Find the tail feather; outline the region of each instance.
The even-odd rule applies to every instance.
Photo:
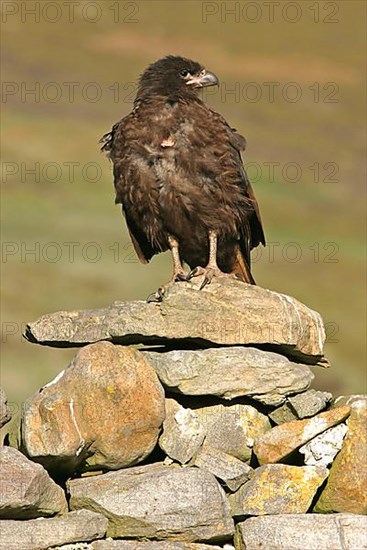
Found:
[[[250,268],[243,255],[239,247],[236,247],[235,262],[233,268],[231,272],[235,274],[240,276],[243,281],[249,284],[257,285],[252,275]]]

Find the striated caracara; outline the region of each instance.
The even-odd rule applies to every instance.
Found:
[[[219,84],[217,77],[198,63],[179,56],[168,56],[150,65],[141,76],[132,111],[113,126],[112,131],[102,136],[102,150],[107,152],[113,163],[116,203],[121,203],[130,235],[138,257],[143,262],[147,262],[156,254],[171,249],[174,269],[172,281],[186,280],[197,275],[204,275],[202,287],[211,281],[214,276],[236,276],[248,283],[255,283],[250,270],[250,251],[261,243],[266,244],[257,203],[239,153],[245,148],[246,140],[226,123],[224,118],[205,104],[200,98],[198,92],[201,88]],[[181,262],[190,265],[191,271],[187,276]]]

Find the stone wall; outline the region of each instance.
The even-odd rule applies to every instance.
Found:
[[[199,291],[197,284],[181,283],[172,286],[161,303],[119,302],[100,310],[61,312],[47,315],[27,326],[26,337],[30,342],[53,346],[81,346],[70,365],[25,402],[20,416],[11,421],[4,444],[0,449],[0,548],[5,550],[66,549],[206,550],[221,548],[243,550],[367,550],[367,441],[366,437],[367,395],[335,397],[310,388],[317,370],[328,365],[323,352],[325,333],[321,317],[294,298],[224,278]],[[0,412],[3,424],[10,421],[2,391]]]

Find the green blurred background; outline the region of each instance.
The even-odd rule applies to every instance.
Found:
[[[328,328],[327,354],[333,368],[316,370],[315,387],[340,393],[365,391],[365,204],[364,123],[365,1],[314,2],[278,3],[271,19],[266,2],[228,2],[166,1],[118,2],[106,0],[98,2],[76,1],[73,14],[59,1],[60,11],[39,1],[38,16],[27,13],[36,2],[3,2],[2,49],[2,304],[2,383],[11,402],[21,402],[65,367],[75,352],[31,345],[20,338],[24,323],[54,310],[103,307],[115,300],[143,299],[169,277],[171,268],[168,254],[156,256],[148,267],[138,263],[131,247],[119,207],[115,206],[110,162],[99,152],[98,139],[120,118],[130,111],[138,76],[147,64],[166,54],[180,54],[198,60],[221,78],[221,89],[208,92],[206,100],[249,140],[245,157],[260,205],[269,247],[254,255],[254,275],[261,286],[290,294],[321,313]]]

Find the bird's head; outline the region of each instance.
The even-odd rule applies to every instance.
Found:
[[[197,92],[202,88],[215,85],[219,85],[219,80],[215,74],[205,69],[201,64],[183,57],[170,55],[157,61],[149,66],[141,76],[139,84],[138,97],[147,96],[153,94],[157,94],[167,96],[183,96]]]

